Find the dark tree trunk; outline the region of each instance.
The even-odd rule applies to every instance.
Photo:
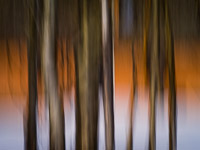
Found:
[[[106,148],[107,150],[111,150],[114,149],[115,145],[114,140],[114,123],[113,94],[113,48],[112,29],[112,0],[102,0],[102,43],[103,47],[102,51],[103,61],[103,91],[104,97],[103,95],[104,104],[104,108],[105,128],[105,134]]]
[[[29,96],[28,110],[28,119],[27,134],[26,149],[29,150],[36,150],[37,148],[37,140],[36,121],[36,117],[37,111],[36,113],[37,103],[37,71],[36,58],[37,50],[39,46],[37,43],[38,34],[36,26],[36,19],[35,21],[36,13],[37,9],[36,0],[31,0],[29,4],[29,16],[28,43],[28,84]]]
[[[144,16],[143,20],[144,24],[142,25],[144,26],[143,29],[144,27],[143,32],[143,49],[144,55],[143,53],[144,57],[144,68],[145,82],[147,86],[149,84],[147,84],[149,81],[149,68],[150,68],[148,64],[149,63],[148,60],[149,60],[148,57],[148,39],[150,22],[151,6],[151,1],[149,0],[145,0],[144,5]]]
[[[158,11],[159,3],[158,5],[159,0],[153,0],[152,3],[152,21],[153,25],[152,32],[152,50],[150,56],[151,65],[150,66],[150,119],[149,126],[150,124],[149,143],[149,149],[151,150],[155,150],[156,148],[156,98],[158,86],[159,72],[159,58],[158,54],[159,44],[159,15],[158,17],[159,13]]]
[[[128,140],[127,150],[132,150],[133,148],[133,131],[134,119],[136,111],[137,95],[137,74],[135,61],[134,48],[134,42],[132,42],[132,72],[133,76],[132,81],[133,79],[132,85],[130,104],[130,126],[129,129],[130,127],[129,131]]]
[[[69,40],[66,40],[66,51],[65,49],[66,53],[66,59],[67,73],[67,91],[68,95],[70,95],[71,87],[71,71],[70,73],[71,69],[71,68],[70,64],[71,66],[70,62],[70,49],[69,44],[70,44]]]
[[[98,102],[99,68],[99,55],[101,47],[101,4],[99,0],[85,0],[83,1],[79,0],[79,7],[80,35],[80,41],[79,46],[76,50],[76,92],[76,149],[81,149],[85,150],[90,149],[97,149],[98,146],[97,139],[98,110],[99,100]]]
[[[167,60],[168,64],[169,82],[169,98],[168,102],[169,112],[169,149],[172,150],[176,150],[177,148],[177,134],[176,127],[177,129],[176,108],[176,93],[175,74],[175,65],[174,50],[174,46],[173,39],[171,31],[169,16],[168,7],[168,2],[169,1],[165,0],[165,38],[166,42]]]
[[[49,109],[50,131],[50,150],[64,150],[65,148],[65,139],[64,132],[65,134],[64,123],[64,117],[63,102],[61,98],[59,97],[58,88],[58,79],[56,65],[56,45],[55,26],[55,22],[56,24],[55,17],[55,9],[56,7],[55,0],[44,0],[44,10],[43,27],[42,50],[42,65],[44,81],[46,98],[49,105]]]

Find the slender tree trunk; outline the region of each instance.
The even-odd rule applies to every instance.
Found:
[[[56,65],[56,61],[55,54],[56,47],[55,26],[55,0],[44,0],[44,5],[43,32],[42,54],[42,65],[44,81],[45,87],[46,95],[45,95],[49,104],[49,109],[50,131],[50,149],[53,150],[64,150],[65,148],[65,140],[64,135],[65,131],[64,126],[64,118],[63,103],[59,96],[58,91],[58,81]]]
[[[37,140],[36,121],[36,117],[37,111],[36,113],[37,103],[37,73],[36,56],[38,47],[37,40],[38,35],[36,27],[36,21],[35,19],[37,7],[36,4],[36,0],[31,0],[29,4],[29,20],[28,47],[28,87],[29,93],[28,100],[29,98],[28,109],[28,121],[27,134],[26,149],[29,150],[36,150],[37,148]]]
[[[143,20],[144,24],[143,37],[143,44],[144,60],[144,67],[145,83],[147,84],[149,81],[149,72],[148,68],[149,69],[148,67],[150,66],[147,65],[148,61],[148,56],[147,58],[148,53],[147,50],[148,46],[148,42],[146,41],[148,41],[149,27],[150,23],[151,5],[151,0],[145,0],[144,9],[144,16]]]
[[[99,55],[101,47],[101,6],[99,0],[85,0],[83,1],[79,0],[80,30],[81,37],[80,35],[80,43],[78,48],[76,51],[76,149],[81,150],[93,149],[97,149],[98,145],[97,140],[98,109],[98,98],[99,64]]]
[[[169,114],[169,149],[172,150],[176,150],[177,148],[177,135],[176,130],[177,126],[176,119],[176,94],[175,75],[175,67],[174,48],[173,37],[172,37],[169,17],[168,6],[168,2],[169,1],[165,0],[165,37],[166,43],[167,59],[168,63],[169,81],[169,98],[168,102]]]
[[[104,110],[105,126],[105,130],[106,148],[107,150],[111,150],[114,149],[115,145],[114,140],[114,118],[113,99],[113,48],[112,29],[112,1],[110,0],[102,0],[102,43],[103,47],[102,51],[103,57],[103,88],[104,98],[103,96],[104,102]]]
[[[70,56],[70,45],[69,47],[70,42],[67,38],[66,43],[66,51],[65,49],[66,55],[66,59],[67,73],[67,92],[69,96],[71,91],[71,85],[72,87],[71,82],[71,72],[69,71],[71,71]]]
[[[149,126],[150,124],[149,142],[149,149],[151,150],[155,150],[156,148],[156,111],[155,113],[156,107],[156,97],[158,85],[159,69],[158,53],[159,43],[159,35],[158,30],[159,32],[158,25],[158,4],[158,0],[153,0],[152,3],[152,8],[153,12],[152,17],[153,21],[153,25],[152,44],[152,49],[150,59],[151,57],[150,80],[150,121]]]
[[[132,150],[133,148],[133,123],[136,111],[137,95],[137,74],[135,61],[134,48],[134,42],[132,42],[132,62],[133,76],[132,81],[133,79],[132,86],[131,97],[130,101],[131,99],[130,108],[130,123],[128,141],[127,150]]]

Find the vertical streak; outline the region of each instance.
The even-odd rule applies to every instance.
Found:
[[[55,51],[56,49],[55,43],[56,39],[55,34],[55,1],[53,0],[44,0],[44,8],[43,29],[43,33],[42,54],[42,64],[44,81],[45,87],[46,95],[45,95],[49,104],[49,108],[50,128],[50,150],[63,150],[65,149],[64,122],[64,115],[63,104],[61,98],[59,97],[58,90],[58,79],[56,65]]]
[[[36,22],[35,18],[36,14],[36,0],[31,0],[29,4],[29,25],[28,44],[28,94],[29,92],[28,99],[29,99],[28,104],[28,120],[27,133],[26,149],[35,150],[38,148],[37,141],[36,121],[37,95],[37,77],[36,60],[37,44],[37,37]]]
[[[100,0],[83,0],[85,1],[80,0],[79,3],[80,39],[78,47],[75,57],[76,61],[76,103],[76,149],[97,149],[98,144],[97,139],[98,111],[98,107],[99,103],[98,99],[99,73],[99,55],[101,47],[101,28]]]
[[[128,141],[127,150],[132,150],[133,148],[133,130],[134,128],[133,129],[135,114],[136,114],[136,110],[137,104],[136,106],[137,100],[137,74],[135,62],[134,47],[134,42],[132,42],[132,86],[131,90],[130,103],[130,123]]]
[[[151,76],[150,77],[150,124],[149,143],[149,149],[151,150],[155,150],[156,148],[156,122],[155,124],[156,119],[156,115],[155,111],[156,109],[155,105],[156,103],[157,85],[158,73],[158,0],[154,0],[152,1],[153,19],[153,25],[152,44],[151,61],[151,65],[150,72]]]
[[[147,56],[148,53],[147,52],[148,35],[149,31],[150,17],[151,9],[150,11],[151,5],[151,0],[145,0],[144,12],[144,16],[143,20],[144,24],[143,39],[143,46],[144,58],[144,62],[145,68],[144,66],[145,77],[146,82],[148,79],[148,75]]]
[[[105,130],[106,148],[107,150],[111,150],[115,148],[114,137],[114,117],[113,100],[114,102],[113,95],[113,51],[112,26],[112,1],[110,0],[102,0],[102,40],[103,50],[102,48],[103,54],[103,82],[104,98],[103,96],[104,102],[104,110],[105,126]]]
[[[171,33],[169,16],[168,7],[168,2],[169,1],[165,0],[165,31],[166,47],[168,64],[169,80],[169,97],[168,104],[169,122],[169,150],[176,150],[177,148],[177,129],[176,106],[176,92],[175,73],[175,64],[174,51],[173,38]]]

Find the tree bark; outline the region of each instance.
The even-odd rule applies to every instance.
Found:
[[[111,150],[115,148],[114,137],[114,115],[113,96],[113,48],[112,29],[112,0],[102,0],[102,43],[103,47],[102,51],[103,57],[103,92],[104,108],[105,128],[105,134],[106,148],[107,150]]]
[[[169,98],[168,103],[169,121],[169,149],[172,150],[176,150],[177,148],[177,134],[176,127],[177,129],[176,108],[176,93],[175,74],[175,65],[174,50],[174,46],[173,39],[171,31],[169,16],[168,7],[168,2],[169,1],[165,0],[165,34],[166,46],[168,66],[169,80]]]
[[[158,85],[159,71],[158,51],[159,45],[159,35],[158,30],[159,32],[158,21],[158,0],[153,0],[152,3],[152,8],[153,12],[152,17],[153,21],[153,25],[152,44],[152,49],[150,59],[151,59],[150,78],[150,119],[149,126],[150,124],[149,142],[149,149],[151,150],[155,150],[156,148],[156,106],[156,97]]]
[[[58,87],[58,79],[56,65],[56,59],[55,54],[56,49],[55,24],[55,0],[44,0],[44,8],[43,29],[43,33],[42,54],[42,65],[44,82],[46,94],[45,96],[46,96],[49,106],[49,110],[50,130],[50,150],[64,150],[65,148],[65,139],[64,132],[65,134],[64,123],[64,116],[63,103],[60,97],[59,98]]]
[[[37,102],[37,73],[36,56],[38,47],[39,47],[37,43],[38,34],[36,26],[36,19],[35,21],[37,7],[36,4],[36,0],[31,0],[29,4],[29,27],[28,32],[29,30],[28,37],[28,88],[29,94],[28,99],[28,118],[26,144],[26,149],[29,150],[36,150],[38,145],[37,144],[37,133],[36,126]]]
[[[134,46],[134,42],[132,42],[132,78],[133,76],[132,81],[131,97],[130,102],[130,123],[128,141],[127,150],[132,150],[133,148],[133,128],[134,120],[136,112],[137,95],[137,74],[135,61]]]
[[[97,139],[98,139],[97,133],[98,117],[98,100],[99,62],[99,55],[101,47],[101,6],[99,0],[86,0],[82,1],[80,0],[78,4],[79,4],[79,8],[80,34],[79,45],[76,51],[75,57],[76,61],[76,149],[81,150],[93,149],[97,149],[98,145]]]
[[[143,20],[144,24],[143,37],[143,49],[144,55],[143,53],[144,57],[144,69],[145,81],[146,86],[149,81],[149,75],[148,56],[146,56],[150,53],[147,52],[148,48],[148,38],[149,30],[150,22],[151,6],[151,0],[145,0],[144,5],[144,16]]]

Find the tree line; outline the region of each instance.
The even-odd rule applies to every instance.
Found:
[[[102,88],[103,102],[105,125],[105,149],[110,150],[115,149],[115,145],[114,102],[114,95],[113,97],[114,83],[113,78],[114,74],[113,70],[114,32],[114,4],[115,0],[77,0],[78,19],[77,22],[79,30],[78,36],[74,42],[75,78],[75,97],[76,139],[75,146],[77,150],[98,149],[98,135],[99,89]],[[56,42],[57,38],[57,0],[28,0],[28,34],[27,38],[28,52],[28,117],[26,125],[25,140],[25,149],[35,150],[38,149],[37,128],[37,102],[38,104],[37,82],[38,60],[40,59],[41,76],[44,82],[45,99],[48,107],[50,131],[49,145],[51,150],[61,150],[65,149],[65,130],[64,117],[63,92],[58,83],[57,56]],[[171,28],[169,11],[168,6],[168,0],[144,0],[144,6],[143,45],[145,60],[145,69],[147,85],[149,88],[149,107],[150,111],[149,118],[149,150],[156,150],[156,128],[155,124],[156,118],[156,108],[157,94],[159,100],[163,102],[162,93],[164,89],[163,82],[164,67],[168,69],[169,85],[169,150],[176,150],[176,99],[175,70],[173,36]],[[138,85],[134,51],[134,26],[135,16],[134,11],[137,6],[135,0],[119,0],[120,8],[119,14],[120,20],[120,37],[123,39],[129,39],[132,43],[132,55],[133,73],[132,94],[130,112],[130,126],[127,144],[127,149],[133,149],[133,128],[135,112],[135,103],[137,96]],[[160,31],[164,30],[164,46],[160,45],[161,36]],[[160,18],[164,18],[164,23],[161,24]],[[40,57],[37,53],[40,52]]]

